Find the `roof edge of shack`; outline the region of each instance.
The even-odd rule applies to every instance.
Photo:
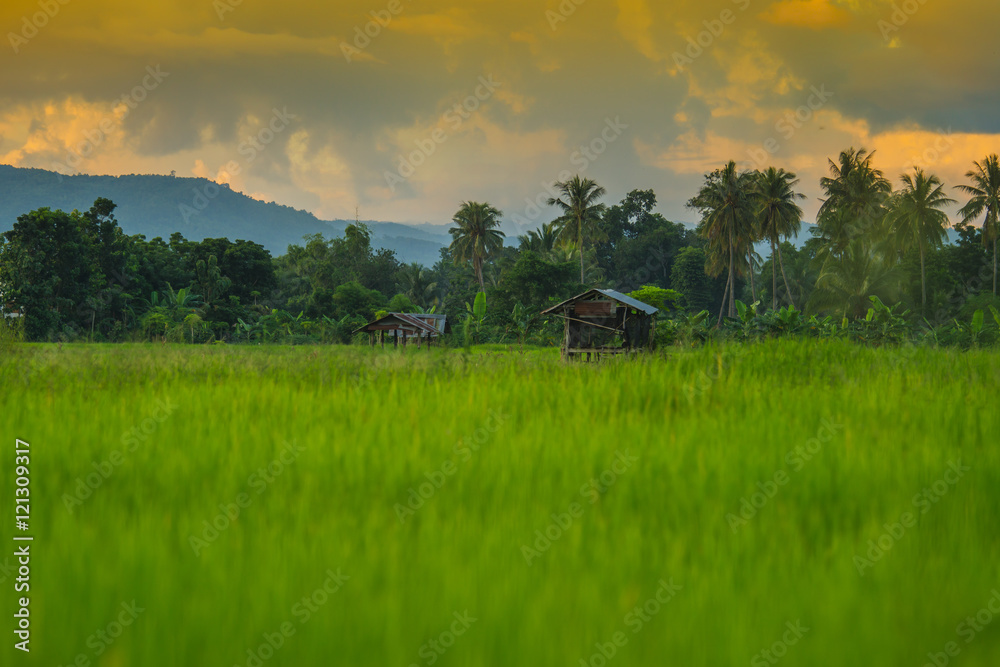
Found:
[[[421,330],[430,335],[439,335],[450,332],[450,327],[444,314],[409,313],[404,313],[392,312],[365,324],[352,332],[354,334],[365,332],[371,327],[387,320],[395,320],[403,325]],[[443,329],[439,329],[418,319],[418,317],[423,317],[444,321]]]
[[[560,310],[568,304],[583,300],[590,295],[600,294],[625,306],[639,310],[650,316],[655,315],[660,309],[611,289],[605,289],[593,288],[542,311],[542,315],[550,314]]]

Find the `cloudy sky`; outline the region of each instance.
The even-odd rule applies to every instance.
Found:
[[[1000,149],[1000,5],[993,0],[736,0],[360,0],[263,2],[259,0],[182,0],[146,3],[125,0],[5,0],[0,13],[6,43],[0,49],[0,163],[90,174],[167,173],[216,179],[255,197],[309,210],[322,218],[353,218],[357,205],[363,219],[445,223],[463,200],[488,201],[504,211],[510,232],[551,219],[529,203],[546,197],[545,184],[578,172],[603,184],[614,202],[636,187],[656,190],[662,212],[671,220],[694,220],[684,206],[705,173],[732,158],[748,167],[776,164],[800,175],[807,220],[813,220],[828,159],[851,145],[877,150],[876,164],[894,179],[916,163],[955,185],[974,161]]]

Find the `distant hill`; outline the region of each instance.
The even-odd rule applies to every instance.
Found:
[[[277,204],[262,202],[204,179],[154,175],[100,176],[65,176],[49,171],[0,165],[0,232],[11,229],[18,216],[41,207],[68,210],[87,210],[99,196],[109,198],[117,204],[116,219],[127,234],[143,234],[148,238],[159,236],[167,239],[175,231],[192,240],[215,237],[250,240],[265,246],[276,256],[284,254],[289,244],[300,244],[304,235],[319,233],[328,238],[342,235],[350,220],[323,221],[308,212]],[[372,228],[374,246],[393,250],[401,261],[432,265],[438,261],[440,248],[450,243],[446,228],[427,224],[416,226],[387,222],[365,221]],[[196,198],[195,190],[215,196]]]

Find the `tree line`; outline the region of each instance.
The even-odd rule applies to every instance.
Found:
[[[829,175],[819,182],[824,194],[811,238],[798,246],[790,242],[803,228],[797,175],[782,169],[740,170],[733,161],[709,173],[687,206],[701,218],[695,228],[669,221],[655,211],[657,200],[653,190],[632,190],[618,204],[606,204],[607,191],[593,180],[577,177],[557,184],[558,193],[548,201],[560,215],[509,243],[499,228],[504,213],[487,202],[464,201],[453,217],[452,240],[433,267],[401,263],[393,252],[372,247],[370,231],[361,223],[349,226],[342,238],[311,235],[276,258],[254,241],[219,239],[189,241],[177,232],[168,239],[124,235],[114,216],[115,203],[99,198],[87,212],[40,209],[22,215],[0,243],[0,303],[7,312],[6,328],[17,327],[27,340],[168,340],[180,342],[352,342],[352,330],[386,312],[442,312],[455,324],[468,318],[479,293],[489,307],[475,319],[478,341],[557,343],[562,328],[537,315],[548,306],[591,287],[608,287],[656,301],[669,325],[660,328],[665,343],[678,336],[764,333],[794,330],[849,332],[859,322],[887,319],[914,335],[963,326],[999,304],[996,291],[1000,167],[996,154],[974,164],[965,183],[949,190],[936,175],[917,169],[900,177],[898,189],[874,164],[874,152],[850,148],[829,162]],[[947,245],[948,206],[960,204],[956,243]]]

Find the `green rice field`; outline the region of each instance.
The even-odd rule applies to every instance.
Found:
[[[5,439],[0,490],[5,513],[0,571],[5,655],[33,665],[190,666],[360,665],[385,666],[615,665],[995,666],[1000,660],[1000,353],[920,349],[872,349],[837,341],[785,341],[676,350],[633,360],[564,364],[557,350],[491,348],[384,351],[353,347],[271,347],[136,345],[10,345],[0,356],[0,431]],[[17,449],[26,459],[30,507],[27,531],[15,527]],[[30,654],[17,651],[20,597],[29,596]],[[29,592],[16,592],[17,549],[30,544]]]

